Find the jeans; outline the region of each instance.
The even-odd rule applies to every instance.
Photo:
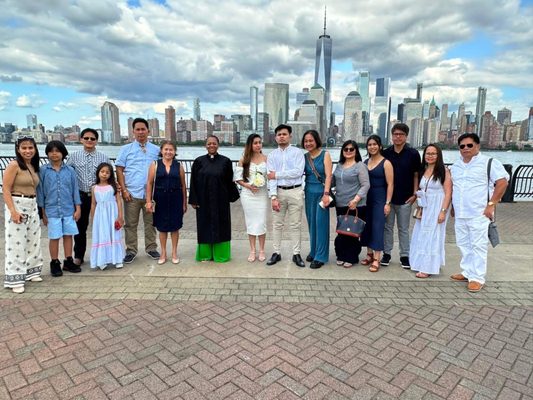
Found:
[[[409,230],[411,215],[411,204],[407,204],[399,205],[391,204],[390,212],[386,219],[384,234],[384,253],[389,254],[390,255],[392,251],[394,242],[394,234],[393,230],[395,221],[397,218],[397,226],[399,239],[400,257],[409,257],[410,245]]]

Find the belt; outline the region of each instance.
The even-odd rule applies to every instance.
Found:
[[[11,194],[12,197],[30,198],[36,198],[36,195],[31,195],[15,194]]]
[[[80,195],[85,195],[83,196],[91,197],[91,192],[89,192],[79,191]]]
[[[277,186],[277,188],[285,190],[288,190],[300,187],[303,185],[301,184],[296,184],[298,185],[286,186]]]

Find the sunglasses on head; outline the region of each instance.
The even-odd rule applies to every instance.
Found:
[[[463,144],[459,145],[460,150],[461,149],[464,149],[465,147],[469,148],[473,148],[474,146],[474,144],[473,143],[469,143],[467,144]]]
[[[352,152],[355,151],[355,148],[351,147],[346,147],[342,150],[348,152]]]
[[[17,143],[22,142],[20,141],[30,140],[34,140],[34,137],[33,136],[25,135],[23,136],[21,136],[17,137]]]
[[[94,137],[83,137],[83,140],[90,141],[95,141],[98,140]]]

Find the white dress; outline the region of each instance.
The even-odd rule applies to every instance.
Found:
[[[412,236],[409,255],[411,270],[418,271],[433,275],[439,274],[440,267],[445,265],[445,241],[446,225],[449,215],[449,210],[444,223],[438,224],[438,216],[440,212],[445,194],[444,189],[440,181],[432,179],[428,182],[426,178],[422,177],[420,184],[421,191],[427,186],[426,195],[427,205],[423,210],[422,219],[416,220]]]
[[[250,235],[258,236],[266,233],[266,222],[268,207],[267,177],[266,179],[267,171],[266,162],[262,162],[258,164],[251,163],[247,182],[251,181],[256,174],[261,174],[264,178],[265,184],[255,193],[244,187],[242,187],[240,198],[244,212],[247,232]],[[237,165],[234,175],[234,181],[243,180],[243,168],[238,166]]]

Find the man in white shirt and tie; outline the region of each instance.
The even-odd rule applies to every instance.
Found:
[[[303,197],[302,178],[305,166],[305,159],[302,151],[290,144],[292,131],[290,126],[282,124],[275,128],[275,139],[278,144],[278,148],[270,153],[267,158],[268,184],[273,214],[273,242],[274,252],[266,265],[273,265],[281,260],[281,239],[287,215],[293,249],[292,261],[299,267],[306,267],[301,257],[301,230],[302,212],[304,204]]]
[[[489,157],[480,153],[480,139],[476,133],[464,133],[458,139],[461,157],[450,168],[453,185],[452,201],[455,220],[456,243],[462,254],[460,265],[462,271],[451,276],[451,280],[468,282],[467,290],[471,292],[479,292],[484,285],[487,270],[488,238],[488,228],[490,221],[494,216],[496,205],[504,194],[508,184],[509,175],[498,160],[493,158],[489,172],[488,167]]]

